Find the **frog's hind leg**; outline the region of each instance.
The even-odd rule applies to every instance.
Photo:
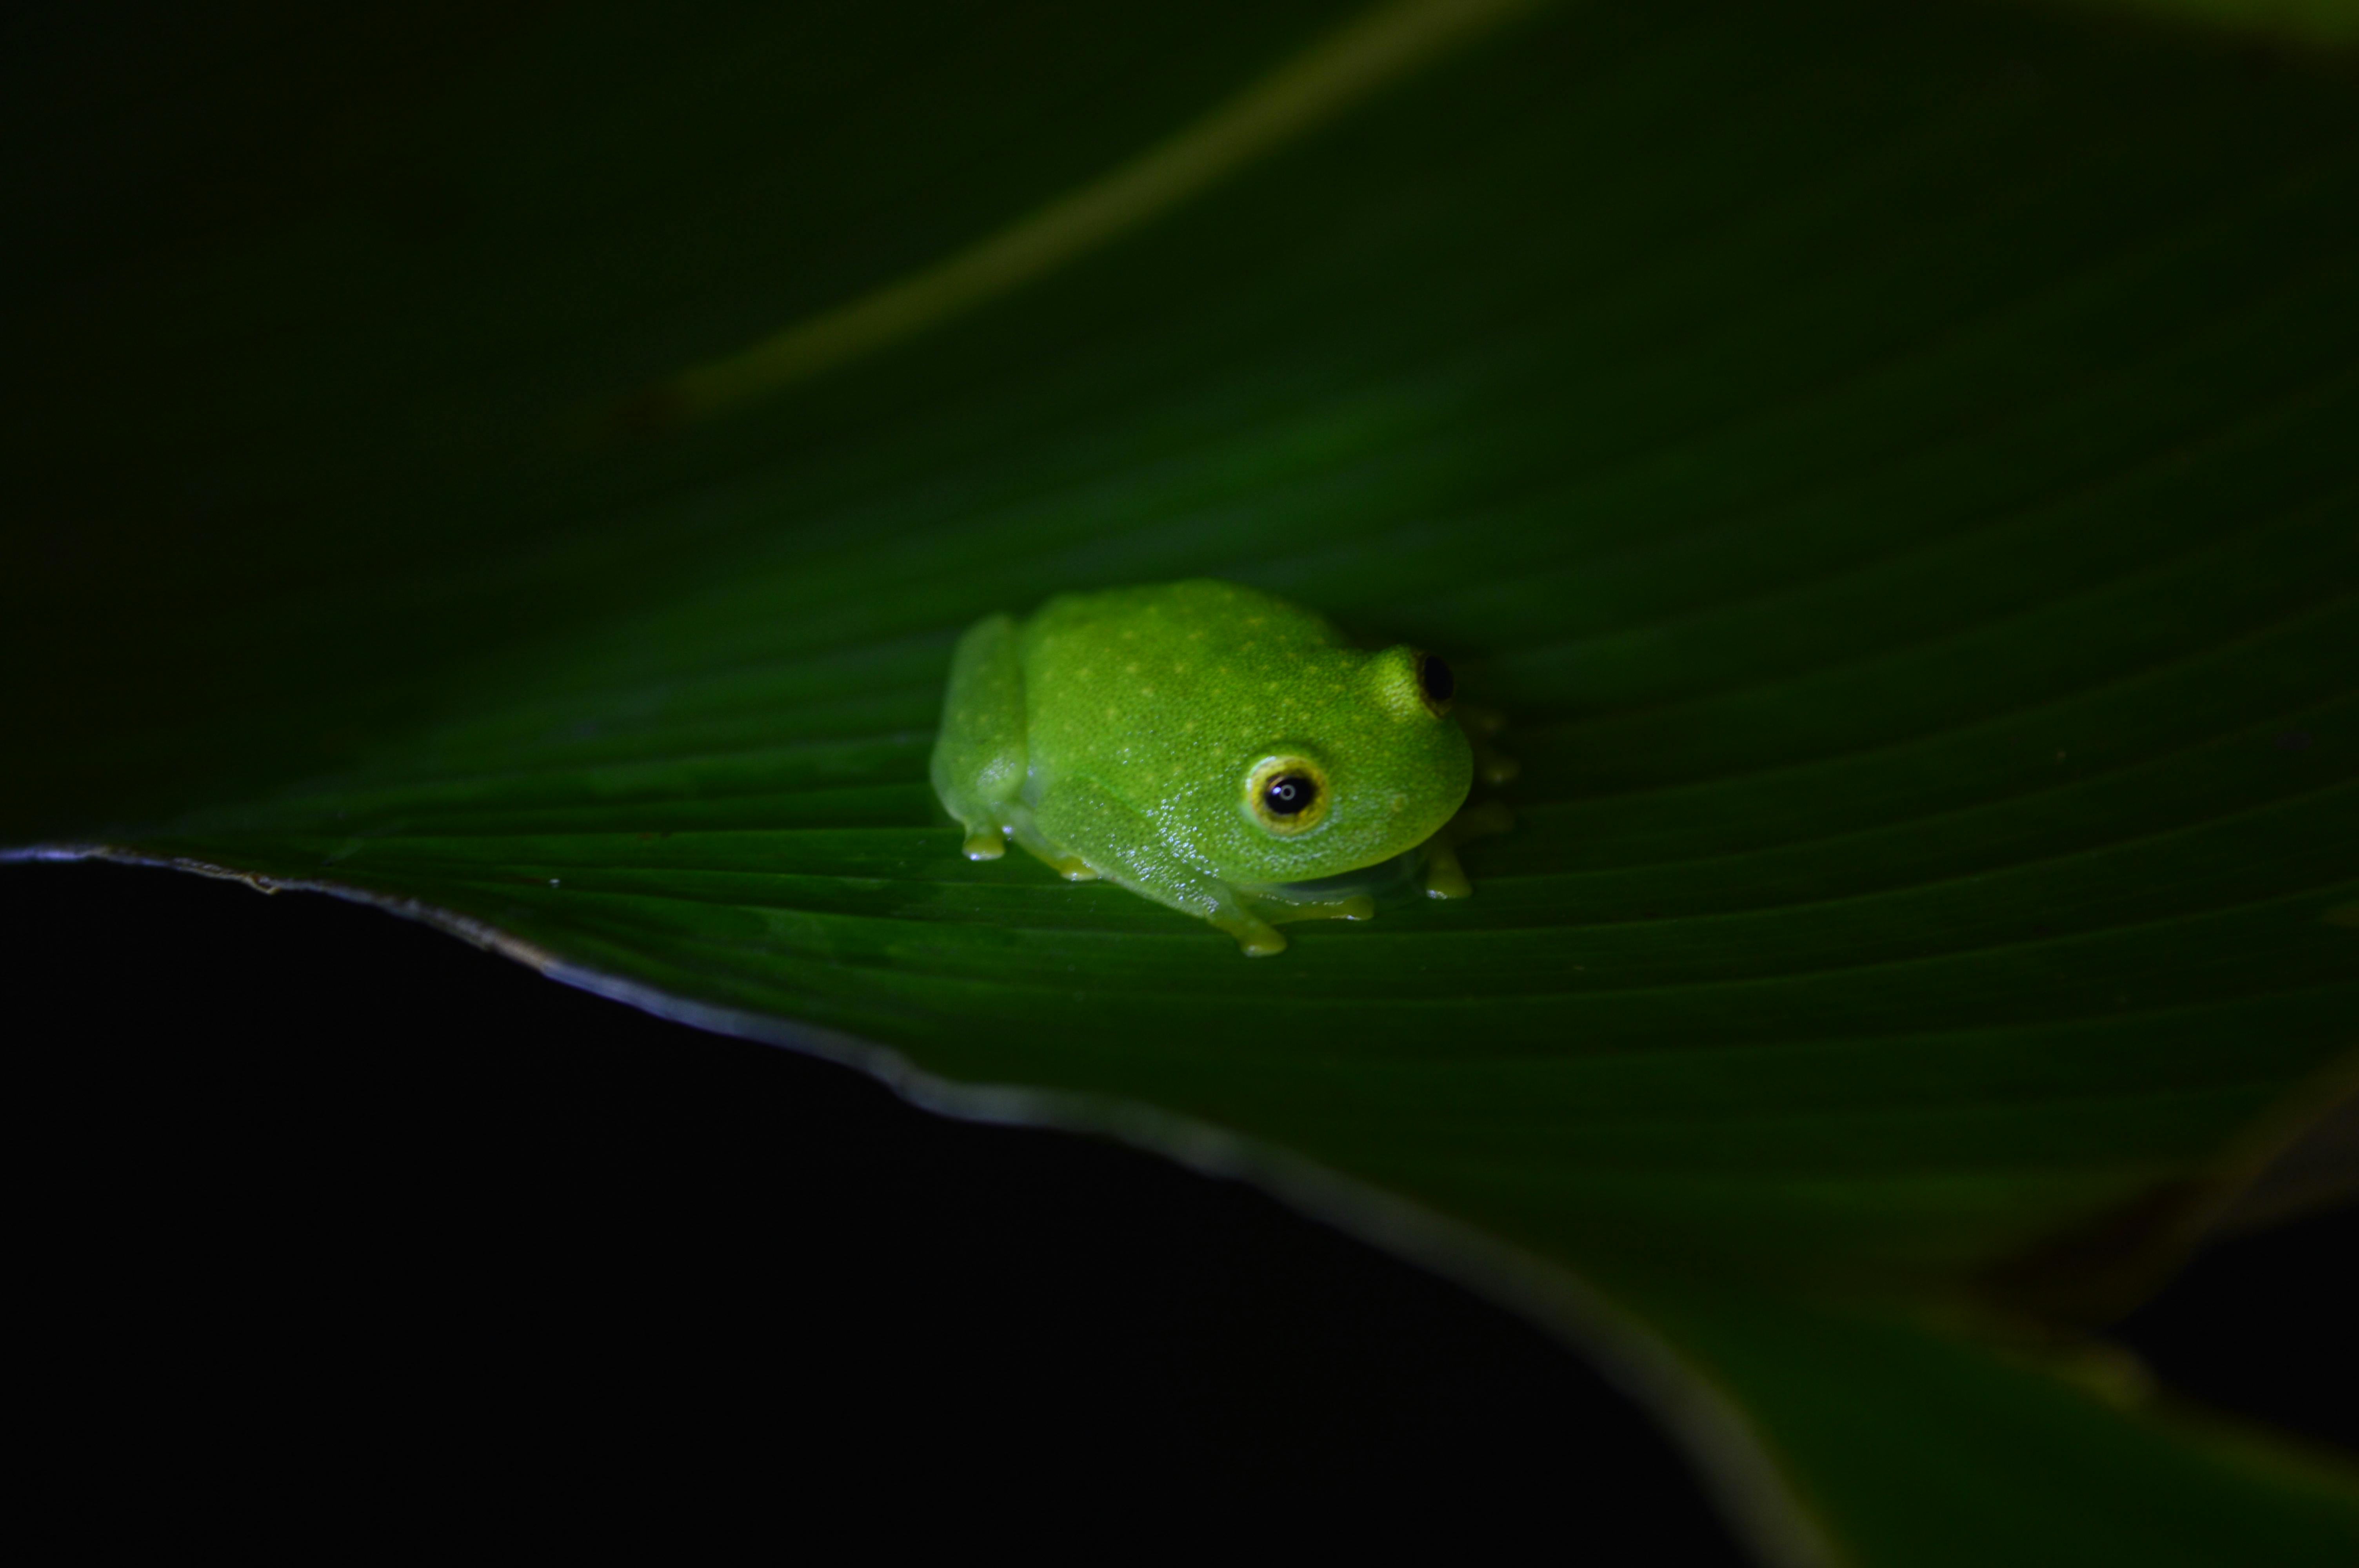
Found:
[[[1038,802],[1024,831],[1038,835],[1050,849],[1042,858],[1066,855],[1110,881],[1158,903],[1205,920],[1236,939],[1247,956],[1269,956],[1288,946],[1272,924],[1249,907],[1229,885],[1176,851],[1151,820],[1086,778],[1068,778],[1054,784]]]
[[[1007,837],[1068,881],[1082,881],[1097,880],[1101,872],[1086,860],[1052,843],[1036,824],[1031,810],[1019,804],[1010,808],[1011,815],[1005,831]]]
[[[977,622],[961,639],[954,652],[938,740],[931,758],[930,777],[941,804],[967,830],[963,851],[970,860],[997,859],[1004,851],[1004,840],[1024,826],[1020,795],[1028,765],[1024,686],[1014,621],[1004,613]]]

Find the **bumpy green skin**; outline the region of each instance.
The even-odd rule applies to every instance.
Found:
[[[1225,582],[1201,579],[1054,599],[1025,622],[995,614],[969,630],[955,654],[931,774],[941,802],[965,827],[970,858],[996,858],[1010,838],[1073,880],[1101,877],[1227,930],[1253,955],[1280,951],[1277,920],[1372,914],[1370,900],[1287,886],[1376,865],[1424,845],[1456,814],[1471,785],[1473,760],[1466,733],[1420,691],[1421,652],[1403,645],[1371,654],[1352,648],[1322,617],[1265,593]],[[1320,806],[1301,821],[1278,821],[1255,808],[1256,783],[1299,761],[1321,777]]]

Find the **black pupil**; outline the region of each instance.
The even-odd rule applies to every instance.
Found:
[[[1286,774],[1274,779],[1266,786],[1265,802],[1272,816],[1292,816],[1308,808],[1316,798],[1317,787],[1313,780],[1300,775]]]
[[[1454,677],[1448,665],[1438,656],[1426,655],[1420,669],[1420,682],[1427,696],[1437,704],[1449,702],[1454,693]]]

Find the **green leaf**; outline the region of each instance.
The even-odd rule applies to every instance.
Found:
[[[2210,34],[2066,8],[1701,4],[1649,6],[955,10],[513,17],[466,37],[318,21],[275,54],[225,23],[149,70],[70,38],[29,53],[18,104],[103,126],[33,157],[8,470],[23,532],[5,593],[11,732],[0,837],[42,855],[105,850],[353,893],[438,920],[571,979],[693,1021],[845,1056],[950,1110],[1089,1125],[1266,1181],[1316,1211],[1517,1302],[1617,1368],[1689,1443],[1766,1557],[1778,1562],[2348,1562],[2359,1528],[2351,1467],[2157,1407],[2070,1330],[2148,1285],[2277,1129],[2354,1073],[2359,899],[2359,110],[2347,56],[2223,49]],[[1064,589],[1203,573],[1280,590],[1366,634],[1445,649],[1470,695],[1509,716],[1516,831],[1466,850],[1476,897],[1299,933],[1266,963],[1179,914],[1017,860],[968,865],[924,778],[943,666],[962,625]]]

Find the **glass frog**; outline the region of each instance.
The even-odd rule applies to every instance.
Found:
[[[1334,879],[1403,858],[1432,896],[1469,892],[1448,828],[1472,786],[1475,749],[1451,712],[1454,677],[1441,658],[1406,644],[1369,653],[1353,647],[1322,616],[1263,592],[1214,579],[1059,596],[1025,621],[993,614],[964,633],[954,654],[930,775],[943,806],[964,826],[969,859],[997,859],[1011,839],[1072,881],[1101,879],[1210,922],[1256,957],[1283,950],[1282,921],[1372,916],[1374,899]]]

